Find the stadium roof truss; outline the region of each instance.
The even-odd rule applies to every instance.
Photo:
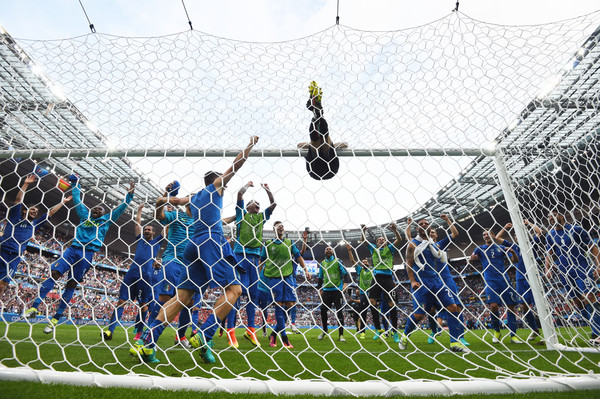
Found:
[[[33,62],[7,33],[1,33],[0,38],[0,126],[3,150],[65,150],[91,148],[107,152],[107,158],[82,157],[81,151],[64,163],[52,158],[45,159],[58,175],[66,175],[74,171],[84,176],[100,195],[113,202],[121,201],[131,180],[138,183],[137,192],[147,198],[155,198],[161,194],[161,190],[135,170],[126,157],[108,157],[111,151],[105,138],[72,103],[65,98],[49,79],[39,72]],[[552,84],[530,102],[515,121],[508,126],[496,140],[495,145],[502,150],[509,175],[523,185],[558,168],[579,152],[585,151],[587,144],[597,139],[600,132],[600,50],[597,45],[600,38],[600,27],[575,52],[572,59],[552,80]],[[440,214],[448,213],[460,221],[485,213],[505,201],[496,173],[493,157],[487,156],[483,150],[471,149],[462,155],[476,156],[462,172],[410,216],[416,220],[423,217],[432,218],[434,223],[441,224]],[[360,229],[319,232],[319,239],[326,241],[359,241]],[[341,156],[354,156],[357,151],[385,157],[385,151],[374,152],[369,150],[344,150],[339,152]],[[381,231],[391,234],[384,226],[378,226]],[[394,156],[395,150],[388,150],[388,156]],[[108,186],[115,188],[111,191],[103,190]],[[272,232],[265,232],[268,239]],[[424,151],[416,155],[428,155]]]
[[[99,150],[109,150],[105,137],[89,121],[36,66],[29,57],[6,32],[0,35],[0,128],[2,140],[0,145],[3,150],[14,149],[43,150],[62,149],[92,148]],[[61,178],[75,172],[82,176],[82,187],[93,186],[92,195],[111,204],[121,202],[127,191],[130,181],[137,184],[136,195],[153,199],[161,195],[161,190],[134,169],[126,157],[95,158],[81,157],[59,158],[36,159],[43,167],[47,167]]]

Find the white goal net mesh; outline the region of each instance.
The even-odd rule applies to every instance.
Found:
[[[325,382],[504,379],[594,374],[599,372],[600,306],[597,302],[600,255],[597,245],[600,221],[598,159],[600,64],[598,13],[551,24],[518,27],[487,24],[457,13],[422,27],[390,32],[366,32],[339,25],[306,38],[278,43],[250,43],[193,32],[153,38],[132,38],[95,34],[59,41],[14,40],[6,31],[0,35],[0,138],[3,235],[0,239],[2,284],[0,338],[0,365],[30,369],[187,377],[248,378],[269,381],[318,379]],[[201,202],[206,171],[225,172],[254,135],[260,137],[245,163],[227,183],[222,199],[224,254],[236,253],[230,272],[246,267],[239,279],[250,281],[222,328],[210,326],[213,307],[230,287],[214,272],[211,286],[203,292],[158,329],[153,321],[181,283],[167,268],[174,259],[183,275],[198,267],[182,249],[196,245],[208,271],[212,265],[195,228],[213,202]],[[180,187],[172,210],[157,201],[175,180]],[[212,347],[188,348],[187,340],[197,331]],[[311,80],[323,90],[316,98],[308,96]],[[264,278],[258,281],[250,263],[260,264]],[[136,339],[140,339],[139,356],[129,357]],[[219,242],[219,222],[208,241]],[[140,262],[143,245],[151,255]]]

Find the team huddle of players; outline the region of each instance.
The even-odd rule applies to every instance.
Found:
[[[243,336],[256,346],[261,345],[256,333],[256,310],[274,306],[276,323],[269,338],[269,346],[277,346],[278,338],[286,348],[293,348],[285,329],[288,316],[296,304],[296,266],[302,266],[308,282],[310,277],[302,255],[306,250],[306,239],[301,251],[285,234],[284,224],[278,220],[274,224],[275,239],[263,241],[263,227],[277,205],[268,185],[262,184],[271,204],[261,213],[258,201],[244,203],[243,196],[252,183],[244,185],[237,194],[236,215],[226,219],[222,215],[224,190],[229,181],[244,164],[258,139],[255,135],[225,173],[207,172],[204,178],[205,187],[193,195],[178,198],[179,182],[172,182],[156,202],[153,218],[164,226],[163,231],[141,221],[144,204],[137,208],[135,230],[137,246],[133,261],[123,281],[114,313],[102,335],[105,340],[111,340],[128,301],[138,301],[139,309],[135,326],[135,343],[129,353],[148,363],[158,362],[155,346],[165,328],[179,315],[178,343],[186,347],[199,348],[203,362],[214,363],[213,338],[220,325],[227,320],[230,328],[235,326],[235,317],[240,297],[246,295],[247,326]],[[388,225],[396,239],[391,244],[383,234],[374,244],[366,241],[367,226],[361,225],[363,239],[372,256],[358,261],[353,246],[346,245],[357,274],[356,317],[358,338],[365,339],[367,312],[371,313],[377,340],[384,332],[380,324],[387,322],[400,349],[406,349],[409,336],[426,314],[431,319],[436,315],[447,320],[451,351],[469,353],[465,337],[464,308],[451,272],[446,250],[460,233],[448,215],[441,215],[450,233],[445,238],[439,239],[437,231],[425,218],[417,222],[416,236],[412,239],[410,218],[405,233],[408,242],[405,259],[414,307],[402,331],[398,329],[398,309],[394,293],[398,285],[394,275],[394,262],[402,237],[395,223]],[[507,307],[507,323],[512,344],[523,343],[517,335],[517,303],[523,306],[525,323],[532,331],[527,340],[542,340],[532,309],[534,301],[517,240],[505,240],[513,225],[508,224],[497,235],[488,229],[483,232],[484,245],[477,247],[471,256],[471,261],[481,261],[493,332],[492,342],[501,342],[500,307]],[[600,253],[587,232],[578,226],[568,224],[559,212],[549,212],[550,229],[545,236],[539,227],[525,221],[533,230],[536,240],[546,240],[546,273],[556,265],[568,296],[592,329],[592,345],[600,344],[600,306],[596,299],[596,280],[600,267]],[[40,285],[38,296],[23,314],[25,318],[36,316],[40,306],[59,278],[66,274],[67,282],[56,313],[44,329],[47,334],[54,330],[72,298],[77,285],[92,266],[92,257],[101,249],[107,231],[133,200],[135,189],[133,182],[123,203],[107,213],[103,206],[87,207],[82,201],[78,175],[73,175],[71,196],[79,220],[72,243],[51,267],[51,276]],[[35,182],[35,176],[28,176],[8,213],[8,222],[0,248],[0,295],[11,279],[27,242],[41,225],[71,198],[67,197],[43,216],[35,206],[23,207],[22,200],[29,185]],[[339,339],[343,342],[344,294],[350,283],[349,272],[329,245],[320,264],[317,287],[321,298],[322,339],[326,336],[328,311],[336,308],[339,327]],[[307,106],[314,114],[311,124],[311,140],[307,157],[308,172],[313,178],[330,179],[338,170],[337,156],[322,115],[321,90],[312,82]],[[207,318],[200,324],[196,311],[209,287],[222,290]],[[236,236],[233,248],[224,234],[223,225],[236,221]],[[516,290],[508,277],[505,261],[515,264],[517,269]],[[431,320],[431,343],[441,330],[439,321]],[[166,239],[166,248],[162,256],[162,266],[156,262],[161,246]],[[161,282],[155,295],[152,291],[154,278]],[[238,346],[234,332],[229,341],[232,346]],[[192,326],[192,336],[186,340],[187,326]],[[322,163],[312,168],[315,159]]]

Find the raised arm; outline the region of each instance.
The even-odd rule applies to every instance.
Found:
[[[553,257],[553,251],[549,248],[545,257],[545,273],[546,277],[550,278],[552,275],[552,269],[554,264]]]
[[[454,223],[449,217],[447,214],[443,214],[439,216],[447,223],[450,230],[450,235],[453,240],[459,235],[458,229],[456,227]]]
[[[402,240],[402,238],[397,228],[397,226],[395,222],[392,222],[389,226],[395,236],[395,240],[393,243],[394,246],[398,248],[399,245]]]
[[[37,178],[34,174],[27,175],[21,187],[18,191],[14,202],[14,205],[21,204],[23,200],[25,192],[26,192],[29,186],[30,185],[36,182]]]
[[[304,256],[304,254],[307,248],[308,231],[304,231],[302,235],[302,246],[299,252],[300,252],[301,256]]]
[[[518,256],[515,251],[511,248],[508,248],[508,252],[510,255],[510,261],[515,264],[518,263]]]
[[[135,183],[131,181],[130,186],[128,192],[125,199],[123,203],[121,204],[111,212],[110,221],[115,222],[127,208],[129,204],[130,204],[134,197],[135,187]]]
[[[504,234],[508,232],[511,228],[512,230],[513,224],[511,223],[507,223],[498,233],[497,235],[496,233],[495,240],[496,242],[501,244],[504,240]]]
[[[543,233],[540,227],[530,222],[529,220],[525,219],[523,221],[525,225],[531,227],[533,230],[535,235],[539,238],[541,238],[543,234]]]
[[[237,202],[239,202],[243,201],[243,196],[249,187],[253,187],[254,186],[252,181],[249,181],[246,185],[242,186],[238,192],[237,197]]]
[[[354,255],[354,248],[348,243],[346,243],[346,246],[351,264],[354,265],[357,263],[357,260]]]
[[[144,207],[143,203],[138,206],[136,215],[135,224],[135,235],[136,237],[142,234],[141,217],[142,219],[142,211]]]
[[[84,221],[88,219],[89,215],[89,209],[82,203],[81,198],[81,188],[79,182],[77,178],[73,179],[69,178],[72,183],[72,192],[71,192],[75,208],[78,215],[80,219],[80,221]]]
[[[262,183],[261,185],[266,192],[268,196],[270,203],[269,207],[266,209],[269,209],[271,213],[272,213],[277,205],[275,201],[274,197],[270,188],[267,183]]]
[[[362,243],[366,241],[366,233],[368,229],[367,229],[366,225],[362,224],[360,225],[361,229],[361,243]]]
[[[408,219],[407,217],[407,226],[405,230],[405,236],[407,240],[407,241],[411,241],[412,239],[411,229],[413,220],[409,217]]]
[[[232,165],[223,175],[219,177],[214,181],[214,185],[219,195],[223,195],[224,188],[235,174],[243,165],[246,161],[248,157],[250,152],[259,139],[259,136],[252,136],[250,142],[246,148],[235,158]]]
[[[71,197],[73,196],[67,196],[69,197],[64,197],[60,202],[49,210],[48,214],[48,218],[52,217],[64,205],[73,198]]]
[[[597,280],[600,276],[600,251],[597,244],[593,243],[594,244],[591,244],[590,252],[594,259],[596,264],[596,269],[594,273],[594,278]]]

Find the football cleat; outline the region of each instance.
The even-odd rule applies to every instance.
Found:
[[[192,347],[190,343],[185,336],[179,339],[178,337],[175,338],[174,345],[179,345],[186,349],[192,349]]]
[[[339,341],[342,342],[346,342],[346,340],[343,335],[340,335],[339,337]]]
[[[31,318],[37,316],[38,312],[37,308],[32,307],[32,308],[27,309],[23,314],[22,317],[25,318]]]
[[[373,340],[378,340],[382,335],[383,333],[384,335],[384,330],[382,329],[375,331],[375,336],[374,334]]]
[[[399,338],[399,342],[398,345],[400,350],[405,350],[407,347],[408,341],[408,337],[403,333],[401,333]]]
[[[500,343],[501,333],[499,331],[495,331],[493,332],[492,343]]]
[[[298,327],[297,327],[295,323],[292,323],[290,327],[291,331],[296,334],[301,334],[301,332]]]
[[[45,334],[49,334],[53,332],[58,323],[58,320],[53,318],[52,318],[48,324],[46,326],[43,331]]]
[[[470,351],[468,348],[461,343],[459,342],[454,342],[450,343],[450,349],[452,352],[461,353],[469,353]]]
[[[227,332],[228,341],[228,345],[237,349],[239,348],[239,344],[237,338],[235,334],[235,329],[229,329]]]
[[[190,345],[195,349],[200,348],[201,350],[200,355],[202,359],[205,363],[215,363],[216,361],[211,349],[214,345],[213,341],[211,340],[205,343],[203,338],[203,334],[198,333],[192,337],[188,340]]]
[[[513,344],[523,344],[524,342],[518,337],[513,335],[512,337],[511,335],[510,342]]]
[[[256,336],[255,331],[252,330],[248,328],[244,334],[244,338],[250,341],[253,345],[257,347],[261,347],[261,345]]]
[[[113,335],[111,331],[109,330],[103,330],[102,332],[102,336],[105,341],[113,340],[112,339]]]
[[[318,340],[323,340],[325,338],[326,334],[325,332],[321,332],[319,336],[318,335]]]
[[[159,363],[160,361],[156,358],[155,354],[156,352],[154,348],[145,348],[143,341],[139,340],[134,345],[129,351],[131,356],[140,359],[146,363]]]

